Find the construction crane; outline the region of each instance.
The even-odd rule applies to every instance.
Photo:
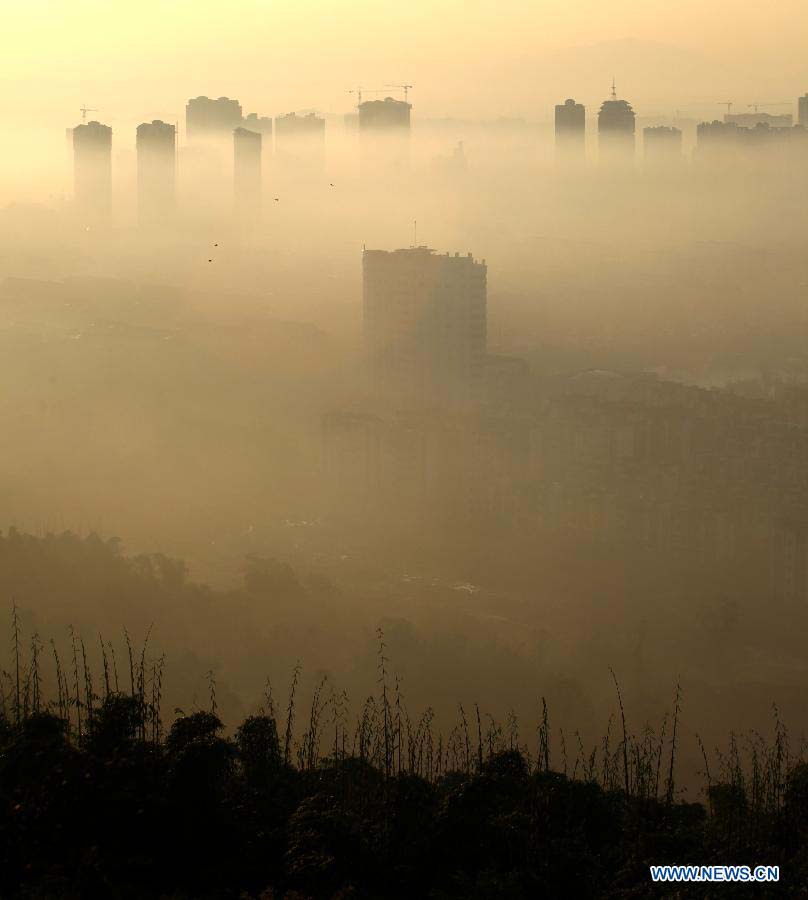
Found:
[[[720,105],[725,105],[727,108],[727,115],[731,114],[731,109],[734,104],[733,101],[718,101],[716,102]]]
[[[362,87],[358,87],[347,91],[348,94],[357,94],[357,106],[360,106],[362,103],[362,96],[364,92],[366,94],[371,93],[385,93],[384,89],[376,89],[368,90]]]
[[[761,106],[790,106],[792,101],[774,101],[772,102],[765,102],[748,104],[748,108],[752,108],[756,114]]]
[[[404,98],[405,102],[408,102],[408,91],[413,88],[413,84],[386,84],[385,87],[391,87],[401,89],[404,91]]]
[[[86,122],[86,117],[88,112],[95,112],[100,110],[93,108],[89,108],[85,105],[79,108],[82,115],[82,122]]]

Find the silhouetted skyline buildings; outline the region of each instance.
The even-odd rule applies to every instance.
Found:
[[[586,113],[584,105],[570,98],[563,103],[555,106],[555,143],[557,154],[560,159],[568,159],[579,161],[584,160],[586,147]]]
[[[652,126],[643,129],[643,152],[645,165],[650,168],[663,167],[680,164],[683,159],[683,140],[682,131],[678,128],[666,126]]]
[[[798,124],[804,127],[808,128],[808,93],[807,93],[798,98]]]
[[[635,151],[635,112],[627,101],[617,98],[616,88],[613,82],[612,87],[611,98],[603,102],[598,114],[599,160],[603,166],[630,167],[633,163]]]
[[[762,111],[755,110],[755,112],[749,113],[727,113],[724,117],[724,123],[733,124],[743,128],[754,128],[758,125],[765,125],[771,128],[790,128],[793,124],[793,116],[790,114],[773,114]]]
[[[242,124],[242,106],[237,100],[224,97],[213,99],[204,96],[200,96],[189,100],[186,106],[186,136],[188,140],[228,137],[234,129]]]
[[[150,123],[141,123],[136,130],[137,173],[138,185],[138,216],[141,223],[152,223],[162,221],[174,212],[176,203],[176,126],[159,120],[155,120]]]
[[[325,166],[326,119],[315,112],[282,114],[274,119],[254,113],[244,116],[238,99],[200,96],[189,100],[186,106],[186,134],[189,150],[183,150],[186,163],[220,181],[223,175],[222,159],[210,156],[205,141],[231,142],[237,128],[262,136],[260,155],[276,152],[282,173],[305,176]],[[808,152],[808,92],[797,99],[796,126],[793,113],[770,113],[755,107],[754,112],[732,114],[729,109],[722,121],[691,121],[696,127],[696,144],[691,157],[699,165],[707,160],[770,163],[787,149],[789,161],[799,161],[798,153]],[[363,174],[391,175],[408,167],[412,104],[389,97],[361,102],[346,130],[359,129]],[[158,119],[140,124],[136,130],[138,200],[139,219],[143,222],[162,218],[176,205],[178,126]],[[110,213],[112,186],[112,128],[94,120],[67,130],[73,150],[75,208],[85,215],[102,216]],[[597,118],[599,160],[603,168],[629,170],[634,167],[636,116],[630,102],[619,98],[613,83],[611,97],[602,103]],[[554,107],[555,141],[558,159],[583,161],[586,157],[586,106],[570,98]],[[684,162],[684,133],[667,123],[643,129],[643,157],[646,167]],[[431,166],[436,174],[466,170],[465,156],[458,151],[449,164]],[[236,184],[243,176],[234,174],[234,191]]]
[[[414,246],[393,251],[363,250],[363,314],[365,345],[370,377],[375,390],[398,400],[402,405],[420,407],[464,406],[478,398],[482,387],[487,347],[487,269],[485,261],[477,262],[470,252],[467,256],[440,254],[425,246]]]
[[[112,195],[111,164],[112,131],[110,127],[93,120],[74,127],[73,132],[74,198],[76,207],[82,217],[101,218],[110,215]]]
[[[697,143],[694,153],[694,162],[699,165],[723,165],[731,162],[767,166],[799,159],[798,154],[808,155],[808,129],[800,125],[795,126],[773,127],[765,123],[759,123],[752,127],[744,127],[733,121],[716,121],[700,123],[697,127]]]
[[[236,213],[241,216],[255,216],[259,210],[261,203],[262,173],[262,134],[240,127],[233,131],[234,149],[234,196]]]
[[[322,170],[325,163],[325,119],[312,112],[299,115],[294,111],[276,118],[274,123],[275,153],[281,170],[284,174],[294,179]]]
[[[381,100],[364,101],[358,105],[359,126],[360,132],[389,132],[408,133],[411,126],[411,113],[412,105],[408,102],[397,100],[389,96]]]

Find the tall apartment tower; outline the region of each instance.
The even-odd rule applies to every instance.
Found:
[[[203,95],[189,100],[186,106],[186,134],[189,141],[229,138],[235,128],[242,125],[242,108],[238,100],[222,97],[214,100]]]
[[[136,130],[138,216],[141,223],[145,224],[162,222],[174,213],[176,204],[176,126],[157,119],[149,123],[141,123]]]
[[[643,150],[644,164],[646,168],[658,170],[668,168],[672,169],[680,165],[683,160],[683,144],[682,131],[678,128],[666,126],[655,126],[643,128]]]
[[[798,124],[808,129],[808,92],[802,96],[798,98]]]
[[[259,212],[261,204],[261,188],[262,134],[240,127],[233,131],[234,147],[234,190],[235,210],[238,215],[253,216]]]
[[[385,175],[408,168],[409,160],[409,144],[412,105],[408,102],[387,97],[382,100],[365,101],[358,105],[358,121],[360,148],[363,171],[367,174],[372,174],[374,169]]]
[[[242,126],[250,131],[259,133],[267,137],[268,139],[272,137],[273,129],[273,121],[271,117],[265,116],[260,116],[256,113],[250,113],[242,119]]]
[[[627,101],[618,99],[614,82],[613,81],[610,99],[603,102],[598,115],[599,155],[599,164],[612,168],[629,168],[633,165],[635,150],[635,114],[631,106]]]
[[[359,124],[360,132],[410,132],[410,115],[412,106],[409,102],[397,100],[391,97],[387,97],[382,100],[364,101],[358,106]]]
[[[585,157],[585,133],[586,121],[585,106],[572,99],[567,99],[564,103],[555,106],[555,137],[556,157],[559,162],[568,161],[581,162]]]
[[[370,378],[375,388],[384,396],[410,407],[463,407],[474,403],[482,389],[486,352],[487,269],[485,261],[478,262],[470,255],[440,255],[423,245],[394,251],[368,250],[363,251],[363,309],[365,346]]]
[[[111,208],[111,160],[112,128],[95,121],[91,121],[77,126],[72,131],[74,178],[74,196],[77,209],[81,215],[90,218],[103,218],[109,215]]]
[[[312,112],[302,115],[292,112],[274,119],[275,152],[282,169],[288,174],[303,174],[323,168],[325,163],[325,119]]]

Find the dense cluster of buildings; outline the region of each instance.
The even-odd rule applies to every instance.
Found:
[[[773,114],[757,110],[749,113],[733,114],[728,110],[723,119],[698,124],[693,159],[696,164],[714,163],[749,162],[760,158],[771,163],[774,153],[782,157],[799,154],[803,160],[808,152],[808,93],[798,99],[798,122],[794,123],[792,114]],[[597,117],[598,161],[605,168],[631,168],[635,165],[636,145],[636,116],[631,104],[618,98],[614,82],[610,98],[602,103]],[[562,163],[582,163],[586,157],[587,124],[585,107],[571,98],[555,107],[555,135],[557,158]],[[655,125],[644,128],[642,134],[643,163],[648,168],[676,166],[684,162],[683,134],[680,128],[668,125]]]
[[[260,204],[260,171],[263,157],[272,153],[275,163],[305,177],[324,168],[326,120],[314,111],[292,112],[273,118],[244,112],[236,99],[199,97],[188,100],[185,113],[185,135],[190,156],[203,154],[208,147],[228,145],[233,156],[233,187],[236,211],[244,213]],[[693,161],[698,164],[762,161],[803,159],[808,150],[808,93],[798,99],[796,125],[791,114],[773,114],[761,111],[739,114],[726,113],[722,120],[698,123]],[[380,99],[363,100],[360,93],[356,112],[345,119],[349,128],[357,128],[363,172],[392,175],[408,166],[412,103],[388,96]],[[141,222],[165,221],[175,204],[178,136],[177,126],[157,120],[137,126],[138,196]],[[94,120],[69,130],[74,156],[75,202],[82,215],[102,217],[111,209],[112,129]],[[629,101],[619,98],[613,82],[610,97],[601,104],[597,117],[598,160],[603,169],[630,170],[635,166],[637,151],[637,117]],[[582,164],[587,156],[587,119],[585,106],[571,98],[555,107],[555,137],[558,162]],[[684,161],[683,131],[665,123],[642,128],[642,162],[647,169],[676,167]],[[453,173],[466,169],[461,146],[442,168]],[[246,198],[251,186],[259,194],[259,200]]]
[[[457,529],[517,541],[530,534],[534,540],[582,542],[606,550],[636,554],[742,578],[759,578],[784,601],[805,602],[808,592],[808,390],[763,398],[663,381],[653,374],[592,370],[565,377],[534,378],[521,360],[490,355],[486,345],[486,266],[469,256],[443,254],[415,246],[394,251],[364,250],[364,323],[369,388],[362,403],[323,416],[324,489],[338,514],[382,521],[392,508],[409,527]]]
[[[233,157],[233,189],[237,214],[246,214],[260,206],[262,156],[271,152],[277,164],[306,176],[324,167],[326,120],[314,111],[289,113],[273,118],[251,113],[244,115],[240,102],[227,97],[211,98],[201,96],[188,100],[185,113],[185,134],[192,161],[215,149],[231,145]],[[176,125],[156,120],[138,126],[136,132],[139,219],[143,222],[165,221],[175,206],[178,159],[178,134]],[[86,218],[99,218],[108,214],[111,207],[112,128],[91,120],[69,130],[74,162],[74,197],[77,210]],[[407,162],[411,103],[387,97],[382,100],[359,101],[357,118],[365,163],[379,160],[401,165]]]

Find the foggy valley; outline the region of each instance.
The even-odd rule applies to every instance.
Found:
[[[427,83],[328,88],[329,107],[279,111],[288,94],[245,81],[260,107],[211,94],[177,102],[148,76],[139,108],[130,94],[22,124],[3,152],[0,186],[0,356],[3,362],[0,582],[12,635],[0,654],[0,744],[47,708],[82,753],[113,700],[139,697],[139,740],[167,748],[203,713],[220,717],[210,727],[244,755],[240,723],[270,715],[287,763],[304,773],[354,755],[388,777],[404,745],[429,740],[429,770],[409,768],[441,790],[461,769],[469,779],[502,753],[518,750],[531,766],[632,796],[719,809],[712,791],[765,751],[805,766],[808,586],[808,71],[783,69],[791,100],[760,102],[740,73],[659,44],[618,42],[537,57],[530,73],[556,101],[442,114]],[[441,893],[387,893],[343,873],[304,877],[293,867],[271,884],[302,893],[251,893],[261,880],[178,887],[169,897],[528,896],[527,882],[469,882]],[[679,99],[668,81],[642,84],[642,69],[657,57],[686,71]],[[3,881],[8,897],[101,896],[98,886],[57,893],[61,870],[35,894]],[[576,896],[629,896],[594,880]],[[788,776],[781,774],[767,814],[780,815]],[[109,896],[157,896],[142,887]],[[715,75],[694,101],[697,81]]]

